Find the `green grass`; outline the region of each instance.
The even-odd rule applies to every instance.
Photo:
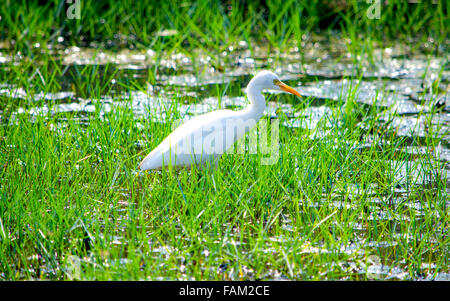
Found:
[[[0,127],[1,176],[0,229],[1,278],[6,279],[181,279],[269,279],[280,273],[290,279],[368,279],[368,274],[353,272],[358,268],[363,270],[369,256],[378,255],[386,265],[403,267],[412,279],[425,272],[424,263],[435,264],[433,271],[449,271],[449,225],[445,176],[441,165],[428,156],[414,157],[398,150],[405,141],[379,129],[373,119],[378,108],[362,111],[355,106],[344,110],[336,109],[333,118],[332,135],[313,140],[309,131],[280,127],[280,161],[274,165],[260,165],[260,155],[229,155],[219,161],[219,168],[212,172],[208,169],[144,174],[137,173],[136,165],[150,149],[157,145],[170,130],[171,123],[163,125],[136,118],[130,109],[120,108],[102,118],[94,114],[85,125],[70,116],[63,129],[54,129],[60,122],[51,117],[39,117],[33,122],[25,115],[19,115],[12,125]],[[396,183],[397,166],[392,166],[391,160],[411,165],[404,176],[415,181],[414,170],[425,165],[433,183],[429,185],[409,187]],[[362,120],[375,132],[374,141],[383,140],[383,148],[375,143],[367,148],[357,148],[366,133],[354,125]],[[372,247],[362,244],[349,254],[343,248],[352,242],[374,242]],[[423,216],[406,204],[417,202],[424,208]],[[74,272],[69,263],[80,259],[80,273]],[[408,190],[402,194],[394,192],[399,185]],[[220,264],[228,264],[224,273],[218,273]],[[135,144],[140,140],[145,141],[144,150]],[[381,242],[388,242],[388,247],[376,246]],[[379,214],[389,214],[391,218],[382,218]],[[435,146],[432,138],[426,147]]]
[[[66,5],[62,0],[43,5],[31,1],[26,4],[7,0],[0,3],[0,38],[12,47],[4,52],[24,56],[1,66],[0,83],[23,89],[27,97],[19,98],[0,95],[0,279],[126,280],[147,279],[243,280],[287,278],[294,280],[374,279],[368,269],[378,257],[387,266],[400,268],[407,273],[401,279],[416,279],[450,272],[450,227],[447,179],[444,164],[430,155],[441,141],[431,129],[423,139],[397,136],[388,123],[378,123],[383,107],[358,105],[352,93],[347,99],[325,102],[334,110],[328,121],[322,120],[316,131],[280,126],[280,159],[275,165],[262,165],[260,154],[228,155],[219,160],[219,168],[139,173],[136,168],[140,160],[168,134],[179,115],[179,108],[189,97],[166,84],[160,87],[171,93],[173,115],[164,125],[136,115],[128,106],[119,107],[104,115],[100,113],[102,95],[124,101],[115,89],[147,91],[147,82],[154,84],[159,74],[183,74],[187,70],[171,70],[157,63],[172,53],[183,53],[194,60],[192,74],[200,75],[203,69],[195,65],[196,48],[209,55],[216,69],[225,68],[232,59],[219,54],[244,40],[253,54],[253,47],[264,45],[271,54],[296,45],[302,53],[302,36],[320,30],[327,32],[339,30],[356,62],[358,56],[370,55],[375,44],[395,45],[400,40],[408,41],[412,37],[420,44],[433,38],[431,50],[438,51],[447,37],[448,19],[448,2],[408,4],[403,1],[391,1],[382,8],[380,21],[365,18],[368,3],[352,1],[344,8],[329,8],[321,1],[266,1],[266,8],[255,2],[244,7],[241,1],[199,1],[195,4],[117,0],[111,3],[83,0],[80,20],[68,20],[65,15]],[[123,70],[110,64],[64,66],[52,52],[60,35],[64,37],[63,47],[95,41],[114,50],[124,47],[156,50],[156,63],[143,71]],[[34,116],[13,113],[22,108],[26,111],[36,107],[58,105],[58,100],[37,99],[37,93],[52,93],[71,90],[79,97],[92,100],[98,106],[95,113],[63,113]],[[220,98],[225,95],[242,95],[240,82],[209,87],[199,92]],[[312,104],[312,98],[298,104],[284,96],[272,96],[270,100],[290,102],[298,111]],[[427,154],[417,155],[406,152],[408,145],[427,148]],[[167,36],[155,33],[173,29],[177,31]],[[329,134],[319,138],[313,137],[324,130]],[[416,172],[423,174],[426,180],[420,182]]]
[[[240,1],[233,0],[223,1],[212,0],[192,1],[137,1],[130,0],[104,1],[80,0],[80,19],[69,19],[67,14],[71,7],[65,0],[53,1],[39,5],[37,1],[29,1],[25,4],[18,1],[7,0],[0,3],[0,15],[3,19],[0,23],[0,39],[7,39],[14,48],[28,54],[32,53],[35,43],[50,45],[58,44],[58,37],[63,36],[65,45],[78,45],[97,41],[106,46],[119,47],[125,45],[142,48],[151,48],[157,51],[175,49],[207,48],[213,51],[221,51],[241,40],[251,43],[255,41],[265,42],[275,49],[284,48],[289,40],[295,39],[301,47],[302,35],[313,31],[339,29],[347,35],[355,45],[372,41],[384,41],[388,38],[410,42],[410,36],[419,36],[420,43],[427,42],[434,45],[433,50],[448,38],[449,19],[448,14],[449,5],[447,1],[409,3],[403,0],[389,1],[381,5],[379,19],[368,19],[367,14],[370,4],[365,1],[350,0],[340,2],[315,0],[311,1],[275,0],[263,2],[255,1],[247,1],[245,5]]]

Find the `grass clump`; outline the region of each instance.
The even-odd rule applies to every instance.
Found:
[[[411,37],[421,35],[423,41],[439,46],[447,38],[448,22],[448,4],[444,1],[424,1],[411,3],[407,1],[394,1],[367,3],[363,1],[298,1],[290,0],[284,1],[274,0],[262,2],[258,1],[220,1],[214,0],[190,1],[149,1],[119,0],[114,2],[85,0],[68,3],[64,0],[43,2],[36,0],[25,3],[7,0],[0,3],[0,14],[3,20],[0,24],[1,39],[7,39],[14,48],[30,53],[36,43],[49,45],[58,43],[58,39],[63,38],[66,45],[78,45],[97,41],[107,47],[128,46],[154,49],[158,51],[164,49],[186,49],[199,47],[222,51],[237,42],[254,40],[267,43],[276,49],[287,45],[289,40],[296,39],[300,47],[303,34],[319,30],[324,31],[338,29],[349,35],[355,45],[367,40],[382,41],[388,39],[398,39],[406,41]],[[80,4],[79,18],[73,16],[75,2]],[[379,7],[371,9],[378,3]]]

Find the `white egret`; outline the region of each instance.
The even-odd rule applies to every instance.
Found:
[[[224,153],[239,139],[255,125],[262,116],[266,106],[262,90],[281,90],[302,97],[296,90],[281,82],[277,75],[269,71],[261,71],[249,82],[246,92],[250,104],[244,109],[239,111],[225,110],[219,110],[200,115],[184,123],[177,128],[158,145],[154,150],[149,153],[139,165],[140,170],[145,170],[160,169],[164,166],[183,167],[198,163],[202,164],[209,160],[216,159]]]

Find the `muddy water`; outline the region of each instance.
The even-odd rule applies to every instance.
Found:
[[[198,49],[190,55],[182,53],[157,53],[152,50],[127,50],[112,51],[93,48],[71,47],[57,47],[50,52],[65,73],[61,79],[61,91],[50,93],[39,91],[31,95],[23,89],[8,83],[0,83],[0,96],[16,99],[32,99],[45,104],[28,109],[19,108],[7,118],[3,117],[0,121],[11,124],[19,114],[27,114],[32,118],[38,115],[53,115],[63,112],[90,114],[97,113],[106,114],[118,106],[130,106],[137,118],[145,117],[157,122],[165,122],[172,117],[164,109],[176,98],[184,98],[178,109],[185,119],[220,108],[240,109],[246,106],[245,86],[258,69],[264,68],[273,70],[285,81],[296,88],[306,99],[307,105],[293,104],[293,98],[279,97],[279,102],[269,101],[265,114],[277,119],[281,111],[288,120],[283,122],[285,127],[310,129],[318,138],[328,134],[324,129],[334,126],[330,122],[334,109],[345,104],[350,97],[361,107],[369,108],[374,105],[380,110],[377,121],[382,127],[407,141],[429,137],[440,140],[439,146],[432,150],[410,144],[402,147],[401,151],[416,155],[427,153],[444,166],[442,174],[447,180],[447,194],[450,189],[450,103],[448,99],[450,68],[448,64],[448,52],[442,50],[438,56],[427,55],[422,51],[411,51],[407,44],[386,48],[377,48],[370,54],[353,55],[348,52],[347,41],[340,39],[331,40],[320,37],[310,37],[309,42],[303,42],[300,49],[294,46],[281,53],[262,46],[248,47],[247,42],[241,42],[211,57],[208,52]],[[101,77],[107,78],[111,87],[106,93],[91,98],[72,86],[73,79],[70,75],[87,66],[97,66]],[[392,161],[392,168],[398,170],[395,181],[402,187],[406,185],[427,185],[435,180],[425,171],[429,169],[416,161],[398,162]],[[349,262],[347,268],[377,279],[411,279],[410,275],[400,267],[380,262],[380,258],[375,257],[364,266]],[[342,252],[348,254],[358,253],[370,248],[390,254],[395,253],[395,245],[388,243],[375,243],[363,240],[342,246]],[[5,51],[0,52],[0,64],[4,69],[24,58],[17,54],[9,54]],[[131,79],[143,87],[144,91],[125,88],[120,83],[129,83]],[[408,205],[420,216],[426,208],[420,202]],[[302,252],[328,252],[321,246],[305,246]],[[385,212],[373,212],[375,218],[389,221],[394,218]],[[395,202],[403,204],[405,189],[397,188]],[[157,69],[156,76],[149,84],[148,71]],[[341,209],[349,205],[337,201],[331,205]],[[273,272],[267,279],[275,279],[286,277]],[[439,274],[437,278],[448,279],[449,274]],[[217,96],[219,90],[226,91],[225,95]],[[290,238],[273,238],[286,241]],[[358,147],[370,147],[370,140],[367,145]],[[373,202],[384,202],[375,198]],[[287,221],[286,230],[291,227]],[[423,267],[430,270],[434,267]],[[354,194],[359,194],[356,188]]]

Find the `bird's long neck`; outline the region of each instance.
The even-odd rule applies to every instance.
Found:
[[[251,81],[247,87],[247,96],[251,104],[245,108],[242,112],[243,117],[246,119],[255,119],[256,122],[262,117],[265,109],[266,108],[265,99],[261,92],[263,90],[252,82]]]

